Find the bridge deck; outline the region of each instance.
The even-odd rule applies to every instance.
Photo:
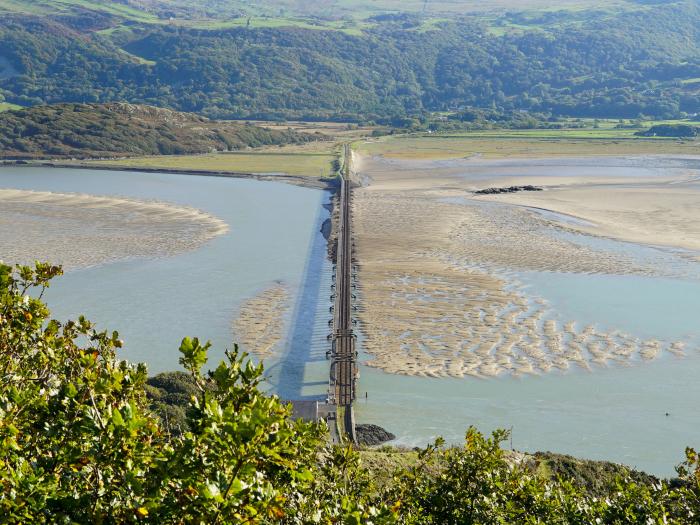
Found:
[[[355,339],[352,327],[352,243],[350,205],[351,192],[349,176],[350,172],[349,168],[350,150],[346,145],[345,154],[345,165],[339,193],[339,221],[336,257],[335,304],[334,308],[332,360],[330,374],[330,401],[340,407],[345,407],[346,417],[346,431],[354,441],[354,422],[349,429],[347,422],[352,422],[352,404],[355,399],[355,385],[357,374]]]

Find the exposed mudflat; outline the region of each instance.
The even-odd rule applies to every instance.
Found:
[[[272,357],[284,334],[284,321],[290,306],[290,292],[284,284],[276,283],[242,304],[237,316],[232,323],[233,336],[244,351],[254,354],[262,358]]]
[[[96,265],[123,259],[170,256],[197,248],[209,240],[228,231],[228,225],[217,217],[193,208],[166,203],[125,198],[11,189],[0,189],[0,259],[13,263],[28,263],[38,260],[61,264],[68,270]]]
[[[599,170],[593,181],[575,170],[570,178],[562,167],[537,166],[538,172],[521,177],[506,170],[481,170],[470,165],[411,164],[374,157],[357,159],[359,179],[369,183],[354,192],[354,222],[362,289],[360,319],[368,357],[366,364],[396,374],[448,377],[542,374],[574,368],[589,370],[614,365],[628,365],[653,360],[666,353],[680,357],[686,354],[686,340],[643,339],[617,328],[605,330],[574,318],[562,319],[547,301],[518,283],[518,272],[659,276],[669,276],[675,268],[610,248],[602,239],[636,242],[646,238],[648,243],[688,249],[700,244],[700,207],[689,204],[700,201],[700,187],[688,183],[688,174],[681,169],[657,177],[635,177],[633,173],[613,173],[606,183],[606,169]],[[515,184],[532,183],[545,188],[541,192],[478,196],[469,193],[479,186],[492,187],[504,182]],[[463,175],[468,166],[474,176]]]

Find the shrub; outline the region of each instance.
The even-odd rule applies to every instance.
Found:
[[[210,344],[186,337],[180,344],[181,362],[186,372],[161,374],[148,380],[144,364],[132,365],[116,357],[122,343],[116,332],[98,331],[86,318],[62,323],[51,319],[42,297],[52,278],[61,274],[61,268],[38,262],[34,267],[0,265],[0,521],[4,523],[72,523],[325,524],[369,525],[546,523],[551,524],[697,523],[700,515],[700,458],[690,448],[673,484],[620,474],[606,487],[597,485],[595,496],[565,478],[548,479],[510,456],[499,446],[508,433],[498,430],[489,438],[470,427],[463,447],[443,448],[441,440],[419,452],[416,464],[398,468],[389,484],[375,485],[376,477],[361,466],[361,455],[351,447],[329,446],[324,425],[291,420],[291,407],[259,391],[263,370],[233,348],[213,371],[203,373]],[[176,395],[175,405],[163,400]]]
[[[356,453],[324,447],[324,426],[290,420],[291,407],[259,391],[263,368],[254,365],[234,347],[212,373],[202,374],[210,344],[186,337],[180,347],[182,363],[187,372],[158,376],[150,382],[170,395],[178,389],[191,394],[186,420],[188,431],[176,436],[166,431],[148,407],[146,396],[146,367],[117,359],[116,351],[123,345],[116,332],[100,332],[85,318],[64,323],[49,319],[49,312],[41,299],[51,279],[61,273],[61,268],[37,263],[35,268],[0,266],[0,517],[7,523],[120,523],[136,521],[159,523],[266,523],[289,518],[291,523],[311,523],[319,512],[343,521],[346,516],[364,516],[363,500],[347,479],[357,480]],[[341,493],[353,496],[346,501],[334,496]]]

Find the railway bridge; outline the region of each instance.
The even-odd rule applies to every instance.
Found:
[[[338,219],[336,259],[334,282],[334,297],[331,339],[332,345],[329,355],[331,359],[328,403],[335,406],[339,418],[336,423],[342,423],[341,431],[351,442],[356,442],[355,426],[353,404],[356,398],[356,382],[358,377],[356,337],[353,331],[353,251],[351,213],[350,146],[345,145],[345,159],[341,174],[338,203],[339,215]],[[335,439],[340,439],[339,434]]]

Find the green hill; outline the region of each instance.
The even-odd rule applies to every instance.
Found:
[[[13,158],[52,157],[103,157],[205,153],[213,151],[232,151],[261,146],[301,143],[317,139],[312,135],[288,131],[271,130],[250,124],[210,120],[200,116],[147,106],[118,103],[104,104],[63,104],[51,106],[42,106],[0,113],[0,156]]]
[[[621,2],[594,9],[588,2],[571,9],[473,13],[469,8],[459,14],[436,16],[436,11],[403,13],[362,10],[363,2],[337,2],[339,13],[356,5],[356,17],[296,16],[283,5],[275,16],[267,14],[265,4],[256,11],[242,2],[226,2],[219,18],[211,18],[218,2],[171,3],[171,18],[158,1],[102,2],[82,0],[52,2],[0,1],[6,12],[0,19],[0,97],[22,106],[64,102],[107,102],[121,100],[199,113],[216,118],[274,118],[395,121],[432,112],[452,112],[474,107],[500,112],[525,111],[561,116],[635,118],[641,114],[665,119],[700,111],[700,100],[684,81],[700,77],[700,5],[694,0],[671,2]],[[430,9],[462,3],[429,3]]]
[[[172,18],[183,20],[210,19],[228,19],[235,16],[300,17],[328,19],[364,18],[378,14],[404,12],[435,15],[532,10],[537,9],[551,10],[551,2],[544,0],[491,0],[487,2],[471,0],[335,0],[320,2],[300,2],[296,0],[259,0],[254,3],[242,0],[18,0],[0,0],[0,12],[17,13],[72,15],[86,12],[101,13],[133,20],[155,22]],[[598,8],[604,3],[599,0],[561,0],[557,4],[558,9]],[[633,8],[648,2],[631,0],[616,0],[609,3],[616,7]]]

